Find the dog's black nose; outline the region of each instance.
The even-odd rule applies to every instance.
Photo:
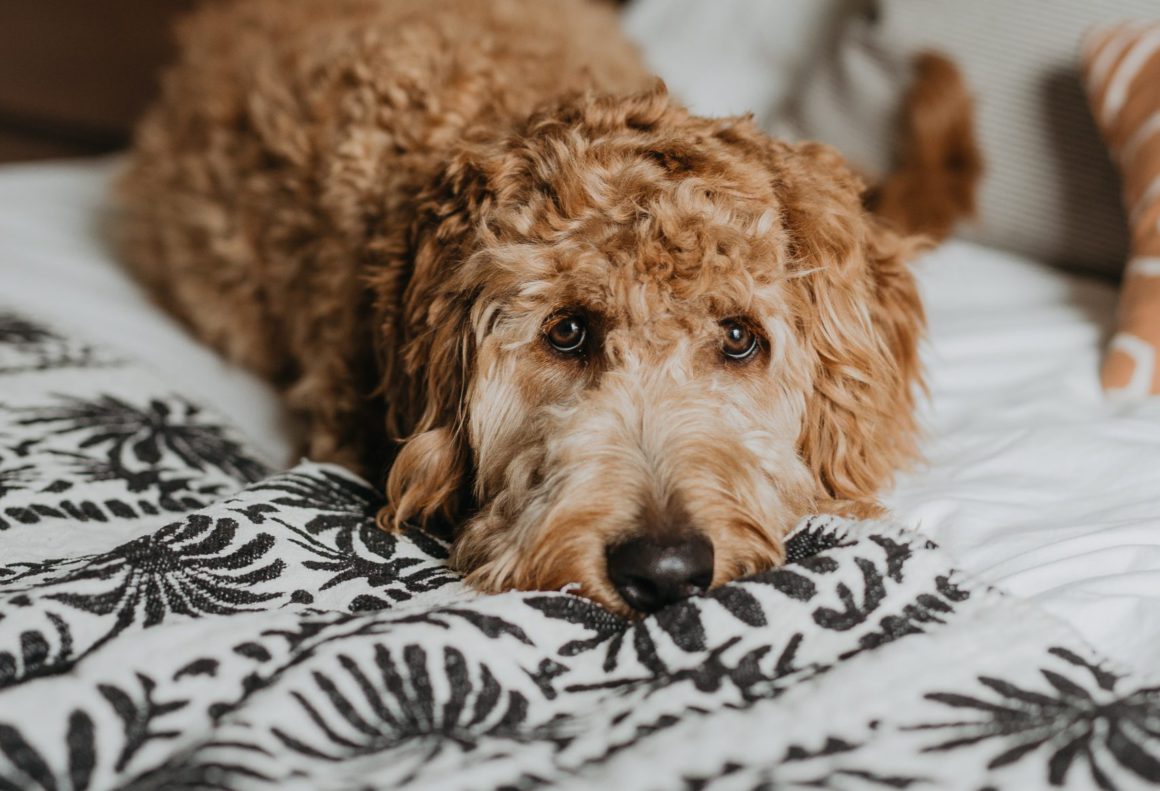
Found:
[[[610,579],[626,603],[635,610],[645,613],[651,613],[682,599],[707,590],[712,580],[714,555],[713,546],[707,538],[697,534],[662,539],[637,537],[615,545],[607,552],[607,566]]]

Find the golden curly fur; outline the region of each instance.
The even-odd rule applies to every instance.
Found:
[[[694,117],[666,94],[618,31],[612,9],[584,0],[243,0],[208,7],[184,24],[182,60],[164,79],[164,96],[143,123],[123,186],[127,259],[160,300],[209,343],[278,383],[306,426],[305,453],[387,480],[383,525],[456,524],[453,562],[482,590],[579,588],[578,592],[622,612],[630,608],[605,569],[608,549],[636,534],[695,533],[712,541],[712,585],[780,563],[784,536],[801,515],[818,510],[873,512],[877,493],[915,452],[914,393],[920,377],[916,347],[924,317],[907,262],[923,242],[897,233],[862,207],[863,186],[831,148],[770,140],[747,118]],[[584,322],[580,351],[560,353],[547,338],[562,317]],[[721,353],[728,332],[757,342],[743,360]]]

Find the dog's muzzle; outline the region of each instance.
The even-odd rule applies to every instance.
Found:
[[[609,578],[623,599],[632,609],[644,613],[652,613],[680,600],[707,590],[713,578],[714,551],[712,544],[707,538],[697,533],[657,538],[645,536],[634,537],[614,545],[608,550],[606,559]]]

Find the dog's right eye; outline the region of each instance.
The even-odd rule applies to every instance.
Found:
[[[721,349],[726,358],[735,362],[743,362],[753,357],[761,346],[756,334],[742,321],[735,319],[728,319],[721,323],[724,334]]]
[[[545,336],[552,348],[558,352],[565,354],[576,354],[582,351],[587,335],[587,328],[586,323],[582,317],[575,315],[565,315],[555,318],[547,329]]]

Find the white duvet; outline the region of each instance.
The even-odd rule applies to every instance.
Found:
[[[966,243],[950,243],[919,264],[931,330],[926,352],[931,399],[924,408],[926,464],[903,476],[888,500],[900,521],[918,528],[953,553],[963,568],[1012,593],[1031,599],[1072,624],[1104,654],[1139,668],[1153,670],[1160,661],[1160,402],[1132,406],[1110,404],[1099,393],[1096,376],[1100,346],[1114,311],[1114,288]],[[115,162],[0,167],[0,301],[65,326],[145,360],[190,394],[230,416],[272,461],[290,461],[284,417],[272,390],[251,376],[219,360],[148,303],[139,288],[122,272],[103,240],[105,193]]]

